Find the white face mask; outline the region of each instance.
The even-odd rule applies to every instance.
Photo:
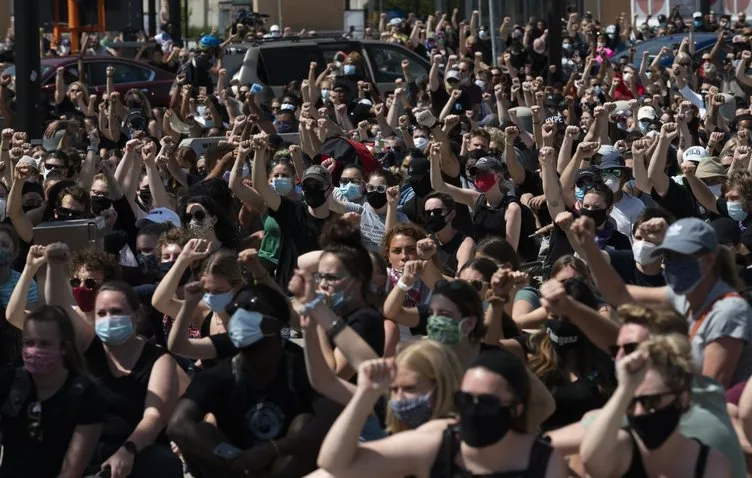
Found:
[[[619,190],[620,186],[620,180],[617,178],[613,176],[608,176],[604,181],[604,183],[611,191],[615,193]]]
[[[658,261],[660,259],[651,257],[652,252],[658,247],[657,245],[643,240],[635,240],[632,246],[634,259],[637,264],[644,265],[652,264]]]
[[[427,146],[429,142],[428,138],[422,137],[417,137],[419,138],[414,138],[414,144],[416,148],[422,150]]]

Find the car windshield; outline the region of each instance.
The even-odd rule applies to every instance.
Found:
[[[15,69],[16,71],[15,65],[11,65],[3,71],[3,73],[7,73],[13,77],[17,76],[16,75]],[[41,65],[41,76],[44,76],[46,73],[52,67],[48,65]]]

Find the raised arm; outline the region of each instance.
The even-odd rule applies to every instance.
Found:
[[[33,239],[33,224],[22,208],[23,198],[23,190],[24,178],[28,176],[29,170],[29,166],[22,164],[17,164],[14,168],[13,174],[14,176],[8,196],[6,207],[6,214],[10,219],[13,226],[21,240],[27,243],[31,243]],[[6,169],[11,168],[10,161],[7,162]]]
[[[160,312],[170,317],[177,317],[183,305],[183,301],[176,298],[175,294],[179,286],[180,281],[185,271],[190,267],[193,262],[203,259],[209,255],[211,250],[211,245],[209,241],[198,239],[191,239],[184,247],[181,253],[173,266],[158,284],[152,298],[152,306]],[[194,309],[194,314],[199,310]]]
[[[407,292],[415,286],[420,277],[425,266],[425,262],[420,260],[406,262],[403,268],[403,273],[395,287],[394,286],[385,299],[383,313],[386,318],[398,324],[408,327],[418,327],[420,318],[416,307],[404,307],[404,301],[407,296]]]
[[[434,191],[447,193],[453,197],[458,202],[471,207],[475,205],[480,194],[476,191],[457,187],[452,185],[446,184],[441,175],[441,146],[438,142],[430,145],[430,165],[431,184]]]
[[[32,245],[27,255],[26,264],[17,283],[16,284],[10,297],[6,310],[5,319],[12,325],[22,331],[27,315],[30,311],[28,307],[28,297],[33,281],[34,276],[46,262],[45,247],[37,245]]]
[[[679,134],[679,129],[676,123],[667,123],[661,126],[661,131],[659,135],[658,144],[654,152],[648,168],[648,176],[657,193],[662,196],[668,192],[669,183],[669,179],[665,172],[668,149],[671,143]]]
[[[168,349],[171,353],[192,359],[198,359],[202,360],[213,359],[217,358],[217,350],[209,336],[196,339],[189,338],[188,333],[189,329],[202,298],[203,294],[202,288],[200,282],[192,282],[184,286],[185,297],[179,311],[171,328],[167,342]]]
[[[266,174],[268,157],[268,153],[266,147],[266,135],[256,135],[252,142],[243,142],[240,147],[243,151],[248,150],[252,147],[254,151],[254,160],[252,170],[252,179],[254,187],[266,204],[268,208],[274,211],[278,210],[281,204],[281,199],[279,193],[268,184]]]
[[[646,154],[650,145],[650,140],[637,140],[632,143],[633,163],[633,173],[636,185],[639,189],[647,194],[651,194],[653,188],[652,181],[649,179],[645,162],[646,158]]]
[[[159,172],[156,160],[156,154],[157,152],[155,144],[152,139],[147,139],[142,150],[143,156],[143,160],[146,170],[147,179],[152,196],[152,207],[156,208],[160,207],[171,208],[173,207]],[[165,156],[170,153],[163,145],[160,155]]]
[[[248,186],[243,183],[242,172],[250,151],[250,142],[242,142],[238,148],[235,157],[235,162],[231,172],[228,184],[230,189],[239,200],[259,214],[263,214],[266,209],[266,205],[261,195],[255,189]]]

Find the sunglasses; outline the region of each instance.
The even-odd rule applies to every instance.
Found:
[[[82,219],[86,217],[85,212],[71,209],[63,207],[56,208],[56,212],[58,219],[62,220],[69,219]]]
[[[347,178],[341,177],[340,180],[340,184],[343,186],[350,184],[354,184],[358,185],[362,184],[362,180],[359,178]]]
[[[677,394],[680,392],[672,391],[668,391],[655,394],[646,395],[634,397],[630,402],[627,411],[627,415],[633,415],[637,404],[639,403],[643,409],[647,411],[647,414],[652,414],[661,409],[660,405],[664,396]]]
[[[387,187],[386,185],[380,185],[376,186],[376,185],[367,184],[366,187],[366,191],[369,192],[373,192],[375,191],[382,194],[386,193]]]
[[[446,212],[444,209],[439,208],[439,209],[426,210],[424,211],[424,215],[426,218],[431,217],[443,217]]]
[[[61,169],[61,170],[65,168],[65,166],[64,165],[56,164],[44,163],[44,167],[46,170]]]
[[[634,352],[638,347],[640,343],[634,342],[636,343],[626,343],[622,345],[609,345],[608,348],[612,358],[616,358],[620,350],[624,350],[624,355],[628,355]]]
[[[93,278],[89,278],[82,280],[78,278],[71,278],[69,282],[72,287],[79,287],[83,284],[84,287],[88,289],[93,290],[97,289],[99,285],[97,281]]]
[[[471,406],[475,406],[479,414],[492,414],[498,411],[503,406],[497,396],[486,394],[475,395],[462,391],[456,391],[453,396],[455,407],[458,410],[466,409]]]
[[[71,88],[69,91],[73,93],[76,93],[82,91],[81,89],[75,88]]]
[[[476,291],[481,292],[486,284],[488,284],[488,282],[479,280],[470,280],[472,281],[467,281]]]
[[[194,219],[199,222],[205,220],[206,214],[203,209],[197,209],[192,213],[188,213],[184,214],[183,218],[183,222],[186,224],[190,222]]]

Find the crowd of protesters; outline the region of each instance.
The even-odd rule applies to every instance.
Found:
[[[0,132],[0,346],[0,478],[101,477],[291,477],[744,477],[752,474],[752,250],[752,30],[745,18],[696,13],[688,20],[673,12],[639,21],[623,15],[611,25],[573,11],[558,25],[505,19],[497,33],[480,24],[479,12],[460,22],[458,12],[382,20],[364,35],[408,47],[431,63],[427,78],[414,78],[407,60],[395,66],[404,73],[389,94],[379,92],[358,52],[338,52],[267,105],[258,100],[256,87],[229,78],[221,59],[226,46],[245,39],[293,36],[290,29],[238,21],[224,36],[204,35],[193,50],[172,45],[166,24],[150,61],[177,72],[169,108],[152,108],[141,89],[121,95],[112,89],[116,67],[108,67],[106,92],[91,96],[84,81],[68,83],[59,69],[42,145],[33,146],[27,132],[14,130],[14,78],[0,75],[0,107],[7,128]],[[87,249],[37,241],[38,225],[96,221],[105,228],[102,241]],[[634,59],[637,43],[675,32],[689,32],[682,43]],[[562,28],[563,63],[548,64],[548,29]],[[117,54],[117,34],[84,41],[91,54]],[[699,31],[718,32],[712,51],[696,56],[694,36]],[[201,155],[181,140],[200,137],[223,137]],[[68,53],[64,42],[42,45],[47,55]],[[499,57],[492,58],[491,35],[500,37]]]

